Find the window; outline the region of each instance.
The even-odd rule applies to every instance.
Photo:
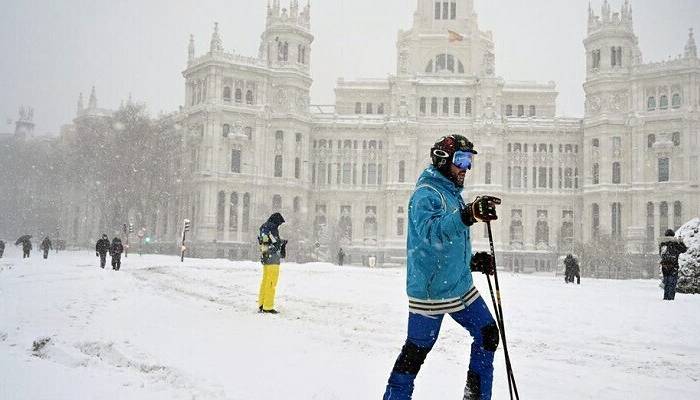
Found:
[[[231,100],[231,87],[227,86],[223,88],[223,100],[227,102],[230,102]]]
[[[295,132],[295,140],[297,144],[298,144],[302,143],[303,137],[302,133],[297,132],[296,134]]]
[[[675,201],[674,204],[674,230],[678,230],[681,226],[683,222],[682,215],[682,203],[679,201]]]
[[[226,196],[225,192],[221,191],[218,194],[217,204],[216,219],[216,226],[217,232],[224,232],[225,210],[225,204]]]
[[[242,232],[247,232],[249,231],[250,219],[250,195],[249,193],[245,193],[243,197],[242,223]]]
[[[512,209],[511,212],[510,237],[510,244],[523,244],[524,234],[524,228],[522,224],[522,209]]]
[[[492,166],[491,162],[486,162],[485,165],[485,184],[491,184],[492,182]]]
[[[231,172],[236,173],[240,173],[241,171],[241,150],[235,149],[233,149],[231,153]]]
[[[471,115],[472,113],[472,99],[470,98],[466,98],[465,103],[465,114],[467,115]]]
[[[284,132],[281,130],[277,130],[275,133],[275,137],[276,141],[283,141],[284,139]]]
[[[283,175],[283,159],[281,155],[277,155],[275,156],[274,167],[274,177],[282,177]]]
[[[451,15],[450,14],[450,19],[455,20],[456,18],[456,9],[457,11],[456,5],[456,1],[452,1],[450,5]]]
[[[681,104],[681,98],[680,94],[676,93],[672,95],[672,108],[676,109],[680,108]]]
[[[616,66],[622,66],[622,48],[620,47],[612,47],[611,50],[611,66],[615,67]]]
[[[592,51],[592,67],[593,69],[597,69],[600,68],[601,54],[600,49],[599,49]]]
[[[513,114],[513,106],[509,104],[510,105],[506,105],[506,116],[512,116]]]
[[[647,148],[652,148],[656,141],[656,138],[654,134],[649,134],[647,138]]]
[[[564,187],[567,188],[572,188],[573,186],[573,172],[572,168],[565,168],[564,183]]]
[[[438,109],[438,102],[436,97],[432,97],[431,100],[431,115],[437,115]]]
[[[244,129],[244,133],[248,140],[252,140],[253,132],[253,128],[251,127],[245,127]]]
[[[344,163],[343,164],[342,179],[342,183],[348,185],[351,183],[352,175],[352,165],[350,162],[346,162]]]
[[[620,163],[615,161],[612,165],[612,183],[615,184],[620,184],[621,182],[621,170]]]
[[[435,19],[437,20],[441,19],[441,2],[439,1],[437,2],[435,2]]]
[[[668,107],[668,97],[665,95],[661,95],[663,96],[660,96],[659,104],[659,108],[663,110],[666,110]]]
[[[672,137],[672,141],[675,147],[676,146],[680,146],[681,142],[681,136],[680,132],[673,132]]]
[[[549,245],[549,229],[547,220],[547,216],[548,212],[545,210],[537,210],[538,220],[536,226],[536,232],[535,243],[539,245],[542,244]]]
[[[296,214],[297,213],[301,211],[301,198],[297,196],[293,198],[293,210]]]
[[[616,202],[617,203],[612,203],[611,208],[611,225],[612,229],[611,233],[613,238],[621,238],[622,234],[622,230],[621,219],[622,216],[621,211],[621,204]]]
[[[231,128],[229,124],[224,124],[222,127],[222,136],[224,137],[228,137],[231,131]]]
[[[668,228],[668,222],[669,224],[668,217],[668,203],[664,201],[659,204],[659,215],[660,213],[659,222],[659,236],[663,236],[665,232]]]
[[[599,237],[600,217],[599,206],[596,202],[592,204],[591,212],[592,220],[591,218],[592,224],[592,236],[595,240]]]
[[[647,109],[648,111],[652,111],[656,109],[656,101],[655,97],[652,96],[648,98],[647,103]]]
[[[594,185],[599,184],[600,182],[600,170],[598,162],[593,164],[592,173],[592,181]]]
[[[419,106],[419,111],[421,115],[425,115],[426,113],[426,99],[425,97],[421,97],[420,99]]]
[[[299,157],[295,158],[295,166],[294,175],[296,179],[299,179],[301,175],[301,161]]]
[[[668,182],[669,180],[669,159],[667,158],[659,158],[658,161],[658,182]]]
[[[532,105],[530,105],[529,108],[529,116],[532,117],[536,116],[536,106]]]
[[[443,2],[443,8],[442,19],[446,20],[449,19],[449,6],[448,2]]]
[[[461,113],[461,99],[459,98],[455,98],[454,101],[453,114],[459,116]]]
[[[654,235],[654,218],[655,208],[653,202],[648,202],[646,210],[646,242],[653,243],[655,238]]]
[[[541,188],[546,188],[547,186],[547,171],[546,167],[539,167],[538,172],[538,187]]]
[[[513,187],[516,188],[520,188],[522,184],[521,181],[522,180],[521,176],[522,172],[520,167],[514,167],[513,170]]]
[[[442,107],[442,114],[446,116],[449,115],[449,98],[445,97],[443,98]]]
[[[362,103],[360,102],[356,102],[355,105],[355,114],[361,114],[362,112]]]
[[[246,103],[249,105],[253,105],[254,103],[253,92],[250,90],[249,89],[246,93]]]
[[[404,162],[403,160],[399,162],[398,173],[398,182],[403,183],[405,182],[405,160]]]
[[[280,195],[277,194],[273,196],[272,203],[272,207],[273,211],[277,211],[281,209],[282,207],[282,199]]]
[[[592,140],[592,147],[599,148],[600,146],[599,139],[596,138]]]
[[[235,191],[230,195],[229,216],[230,216],[229,221],[229,230],[234,232],[238,230],[238,195]]]
[[[241,103],[242,101],[242,90],[239,88],[238,87],[235,91],[235,102],[237,103]]]
[[[524,105],[518,105],[518,117],[520,117],[524,116]]]
[[[446,69],[447,65],[447,55],[445,54],[439,54],[436,58],[435,68],[435,72],[440,72]]]
[[[397,225],[396,226],[396,235],[399,236],[403,236],[404,234],[404,224],[405,226],[404,218],[402,217],[398,217],[396,221]]]
[[[368,165],[367,172],[367,184],[372,185],[378,184],[377,183],[377,164],[373,163],[369,163]]]
[[[373,114],[373,104],[371,103],[366,103],[366,114]]]
[[[384,103],[379,103],[377,109],[377,114],[382,115],[383,115],[385,111],[384,110]]]

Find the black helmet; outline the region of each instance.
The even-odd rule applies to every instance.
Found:
[[[675,236],[675,232],[671,229],[667,229],[665,232],[665,236]]]
[[[431,157],[432,163],[436,168],[441,169],[448,167],[456,151],[462,151],[469,152],[473,154],[478,154],[474,147],[473,143],[469,141],[466,137],[459,135],[449,135],[441,138],[435,143],[431,149]]]

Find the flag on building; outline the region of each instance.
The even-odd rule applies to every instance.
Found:
[[[463,35],[457,32],[450,30],[448,30],[448,38],[450,43],[452,43],[458,41],[463,41],[464,37]]]

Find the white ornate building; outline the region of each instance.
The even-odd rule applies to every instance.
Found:
[[[569,251],[573,242],[588,241],[600,234],[625,239],[630,252],[643,254],[661,231],[700,213],[700,190],[698,186],[698,105],[700,101],[700,66],[691,30],[683,57],[660,64],[643,64],[632,24],[632,11],[627,1],[615,14],[605,0],[600,17],[590,12],[585,47],[587,55],[586,112],[583,119],[556,117],[556,84],[506,81],[496,74],[493,35],[480,29],[472,0],[418,0],[412,28],[397,34],[397,71],[383,79],[338,80],[334,106],[309,106],[312,56],[311,11],[292,0],[287,10],[272,0],[257,57],[247,57],[225,52],[216,25],[206,54],[196,57],[192,38],[185,75],[186,101],[179,118],[188,131],[188,180],[184,184],[183,197],[164,217],[172,228],[186,218],[193,219],[192,250],[196,255],[254,259],[257,228],[272,212],[281,211],[294,230],[325,247],[342,246],[354,264],[366,263],[368,255],[375,255],[380,266],[405,263],[406,207],[417,177],[428,164],[429,147],[441,136],[454,132],[469,137],[480,152],[464,186],[466,200],[484,192],[504,198],[499,221],[494,224],[496,247],[507,267],[528,270],[551,270],[559,254]],[[471,232],[476,247],[487,248],[488,242],[480,224]],[[159,242],[175,244],[179,230],[155,233]]]

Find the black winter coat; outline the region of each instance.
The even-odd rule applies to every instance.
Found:
[[[686,252],[687,248],[682,241],[676,239],[673,239],[663,242],[659,246],[659,254],[661,258],[662,271],[663,275],[670,275],[678,272],[678,258],[681,254]],[[664,256],[664,251],[666,251],[666,256]]]
[[[52,243],[48,237],[46,237],[42,242],[40,246],[41,249],[44,250],[51,250],[52,248]]]
[[[109,252],[110,246],[110,242],[108,239],[102,238],[97,241],[95,249],[97,253],[102,254],[106,254]]]
[[[287,241],[280,238],[279,231],[279,226],[286,221],[284,219],[279,213],[273,213],[270,217],[260,228],[258,238],[261,249],[261,262],[265,265],[275,265],[280,263],[281,258],[285,258],[286,246]]]
[[[121,240],[115,238],[112,243],[109,250],[110,254],[112,257],[119,256],[123,253],[123,246]]]
[[[0,240],[0,251],[3,251],[5,248],[5,242]]]

